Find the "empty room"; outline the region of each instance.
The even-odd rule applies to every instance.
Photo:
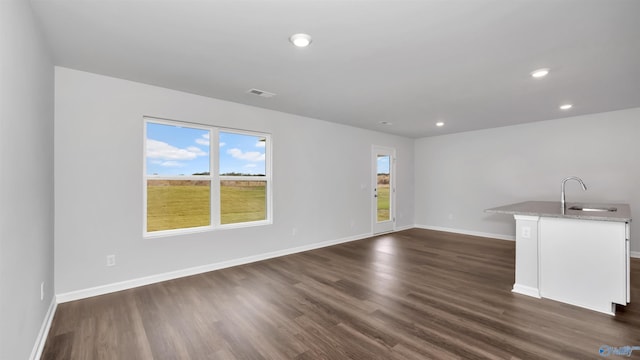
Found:
[[[587,359],[640,357],[640,227],[632,216],[640,211],[640,1],[634,0],[421,0],[240,0],[0,0],[0,359]]]

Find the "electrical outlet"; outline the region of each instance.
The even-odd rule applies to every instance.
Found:
[[[521,234],[522,238],[529,239],[531,236],[531,227],[527,226],[523,226],[521,230]]]
[[[45,283],[44,280],[41,284],[40,289],[40,296],[42,302],[44,299],[44,287]]]
[[[115,255],[107,255],[106,260],[106,266],[115,266],[116,264],[116,262]]]

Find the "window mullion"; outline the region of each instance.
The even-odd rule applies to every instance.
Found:
[[[220,226],[221,221],[220,206],[220,186],[219,155],[220,149],[219,128],[211,128],[210,143],[210,158],[211,164],[210,164],[212,180],[211,185],[211,222],[212,226],[216,227]]]

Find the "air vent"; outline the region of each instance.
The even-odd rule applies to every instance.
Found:
[[[253,88],[253,89],[248,90],[247,93],[255,95],[266,98],[270,98],[276,95],[276,94],[261,90]]]

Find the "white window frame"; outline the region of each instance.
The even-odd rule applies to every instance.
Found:
[[[273,223],[272,188],[272,157],[271,134],[253,131],[228,128],[160,118],[148,116],[143,116],[143,123],[143,237],[148,238],[169,236],[227,229],[269,225]],[[153,123],[174,126],[186,127],[209,131],[210,137],[209,151],[210,169],[210,175],[191,175],[175,176],[147,175],[147,123]],[[153,231],[147,231],[147,180],[210,180],[210,225],[206,226]],[[248,177],[238,176],[219,176],[219,167],[220,144],[219,136],[220,132],[257,136],[265,138],[265,176]],[[264,220],[226,224],[221,224],[220,191],[220,180],[253,181],[265,181],[266,215]]]

